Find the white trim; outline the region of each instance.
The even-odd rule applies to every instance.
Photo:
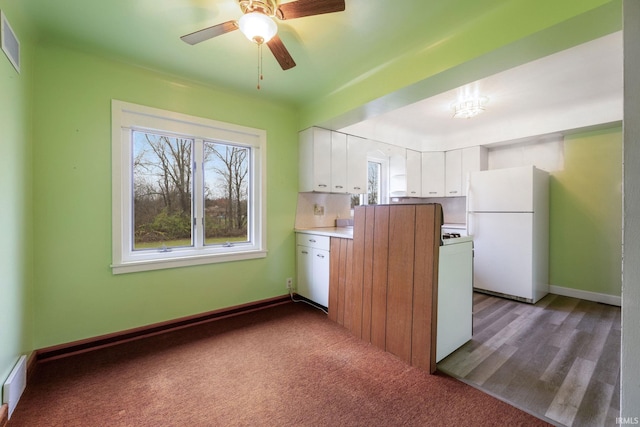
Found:
[[[572,297],[595,302],[618,306],[621,306],[621,297],[619,296],[611,295],[576,289],[550,285],[549,290],[550,293],[564,296]]]
[[[259,258],[266,257],[266,185],[266,131],[134,104],[112,99],[112,273],[116,274]],[[231,144],[238,144],[251,148],[251,162],[250,207],[252,211],[249,234],[251,240],[247,244],[239,243],[232,248],[214,246],[204,247],[197,243],[202,243],[202,239],[196,237],[196,245],[192,248],[174,248],[169,252],[134,252],[130,249],[131,223],[131,207],[127,198],[132,192],[129,166],[131,155],[130,141],[132,128],[154,131],[172,132],[202,142],[204,138]],[[202,189],[203,184],[194,177],[196,189]],[[196,208],[202,208],[201,202],[196,198]],[[201,222],[200,214],[195,214],[197,220]]]
[[[187,257],[169,259],[129,262],[111,266],[113,274],[120,274],[170,268],[174,268],[217,263],[263,258],[267,256],[267,250],[264,251],[256,251],[236,253],[228,253],[212,255],[206,255]]]

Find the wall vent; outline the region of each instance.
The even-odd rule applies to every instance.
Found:
[[[20,72],[20,44],[3,11],[0,11],[0,34],[2,50],[4,51],[7,57],[19,74]]]
[[[22,355],[19,359],[17,363],[4,384],[3,389],[3,403],[8,403],[8,417],[10,418],[20,398],[26,387],[26,369],[27,365],[26,360],[26,356]]]

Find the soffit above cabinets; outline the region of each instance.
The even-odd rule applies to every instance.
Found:
[[[443,150],[514,140],[619,121],[622,117],[623,84],[622,61],[622,35],[620,31],[589,42],[507,70],[475,82],[470,85],[489,98],[485,112],[470,119],[454,119],[451,104],[457,99],[457,89],[450,90],[415,103],[341,129],[340,131],[420,151]]]

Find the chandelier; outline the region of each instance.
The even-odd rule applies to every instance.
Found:
[[[488,97],[473,97],[469,98],[465,98],[456,102],[452,104],[452,108],[454,112],[453,118],[470,118],[484,112],[485,106],[488,101]]]

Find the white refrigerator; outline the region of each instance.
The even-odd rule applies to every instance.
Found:
[[[474,246],[474,289],[479,291],[527,302],[535,303],[549,292],[548,262],[549,230],[549,178],[546,172],[531,166],[520,167],[473,172],[469,175],[467,199],[467,222],[469,234],[473,236]]]

